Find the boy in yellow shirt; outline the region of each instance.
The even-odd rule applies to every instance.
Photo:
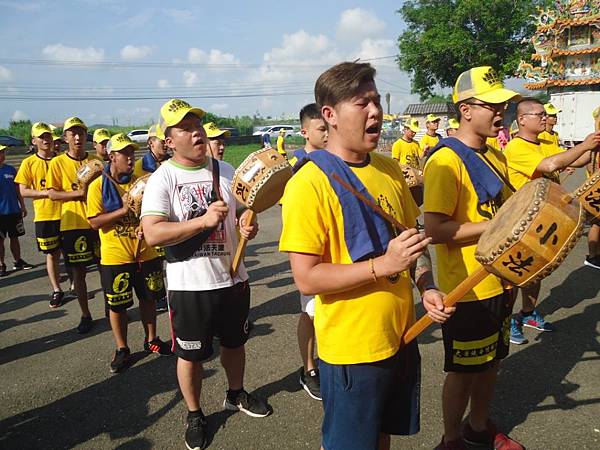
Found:
[[[159,124],[153,124],[148,131],[148,138],[147,142],[148,148],[148,152],[141,158],[135,161],[134,171],[133,175],[137,178],[147,174],[154,173],[160,165],[170,158],[170,154],[164,142],[165,136]]]
[[[587,136],[584,142],[568,150],[552,145],[542,145],[538,137],[546,128],[547,113],[542,103],[535,99],[525,99],[517,104],[517,121],[519,130],[514,139],[509,142],[504,152],[507,160],[510,184],[517,190],[529,181],[543,176],[559,183],[559,171],[569,167],[584,167],[590,160],[590,150],[594,149],[600,142],[600,133],[593,133]],[[520,312],[515,314],[511,322],[511,342],[517,344],[523,344],[527,343],[522,331],[522,327],[526,326],[542,331],[553,331],[552,325],[546,321],[535,307],[538,301],[541,284],[538,283],[522,290],[522,308]]]
[[[420,157],[423,158],[428,156],[428,152],[435,147],[438,143],[441,137],[437,132],[440,122],[441,118],[433,114],[428,114],[426,118],[426,132],[423,136],[419,142],[421,148],[421,152]]]
[[[231,132],[228,130],[222,130],[217,127],[212,121],[208,123],[203,125],[208,137],[209,141],[209,151],[212,158],[219,160],[223,160],[225,148],[225,138],[231,137]]]
[[[127,308],[133,305],[133,289],[138,297],[141,321],[144,328],[145,336],[143,347],[146,352],[167,355],[171,354],[169,346],[160,340],[156,333],[156,319],[155,302],[166,295],[163,277],[162,260],[154,248],[139,241],[139,218],[135,217],[123,198],[136,178],[132,177],[137,146],[125,133],[119,133],[111,137],[107,147],[107,154],[109,159],[108,174],[118,185],[118,189],[104,173],[90,184],[87,194],[87,215],[92,228],[100,233],[101,253],[100,270],[105,299],[109,307],[109,318],[117,348],[110,364],[111,373],[122,372],[128,365],[130,353],[127,341],[127,329],[128,325]]]
[[[100,160],[104,161],[108,161],[108,154],[106,148],[109,141],[111,137],[110,131],[104,128],[99,128],[94,131],[93,136],[93,146],[96,151],[96,155]]]
[[[448,121],[448,125],[446,129],[446,133],[448,137],[455,135],[460,125],[459,121],[455,118],[450,118]]]
[[[61,240],[61,247],[66,266],[72,271],[74,290],[77,296],[82,315],[81,320],[76,331],[81,334],[87,333],[93,328],[93,321],[88,306],[88,299],[86,279],[86,266],[95,262],[94,247],[97,243],[97,238],[87,220],[86,194],[85,189],[78,185],[76,174],[78,169],[96,156],[90,156],[84,149],[87,133],[87,126],[78,117],[71,117],[66,120],[63,127],[65,138],[69,147],[66,152],[52,159],[49,166],[46,182],[49,198],[61,204],[60,232]]]
[[[38,149],[35,154],[23,160],[16,175],[15,182],[19,184],[21,195],[25,198],[33,198],[34,220],[38,250],[46,255],[46,269],[53,291],[50,295],[49,307],[56,308],[63,304],[64,294],[60,285],[59,261],[60,257],[60,233],[61,203],[50,199],[46,185],[46,180],[50,162],[55,155],[53,148],[53,136],[50,127],[46,123],[38,122],[33,124],[31,132],[33,145]]]
[[[487,146],[486,139],[497,135],[502,126],[503,115],[508,101],[518,94],[504,88],[495,71],[489,66],[473,68],[459,75],[453,91],[453,99],[459,114],[460,127],[455,135],[444,140],[445,145],[430,155],[424,170],[425,185],[424,214],[426,235],[431,237],[436,245],[439,284],[442,291],[449,292],[482,266],[474,258],[477,241],[504,200],[510,193],[491,166],[507,176],[506,162],[501,153]],[[489,418],[489,410],[500,360],[508,355],[508,328],[512,305],[512,297],[497,276],[489,275],[462,298],[456,306],[456,312],[442,327],[445,355],[444,369],[447,373],[443,388],[442,399],[444,434],[437,450],[466,450],[466,444],[514,450],[523,450],[522,446],[501,433],[497,433]],[[470,402],[470,411],[467,420],[461,428],[466,407]]]
[[[381,131],[383,111],[374,81],[375,70],[369,64],[345,62],[328,69],[318,78],[315,88],[315,99],[328,126],[327,150],[317,150],[310,153],[286,186],[282,211],[283,225],[279,251],[288,252],[295,282],[301,293],[308,296],[316,295],[314,326],[319,347],[321,391],[324,409],[322,432],[322,448],[329,450],[390,449],[390,434],[414,434],[419,428],[418,408],[419,359],[416,341],[400,349],[401,336],[415,320],[410,271],[416,265],[416,284],[423,294],[426,310],[438,321],[446,320],[450,311],[443,307],[441,293],[434,287],[428,260],[424,255],[429,240],[414,229],[419,213],[396,162],[375,152]],[[388,228],[387,223],[347,192],[333,177],[334,172],[368,196],[373,198],[390,214],[411,229],[402,232]]]
[[[279,134],[277,138],[276,145],[277,151],[283,156],[287,158],[287,153],[285,147],[285,131],[284,129],[280,129]]]
[[[398,164],[407,165],[419,169],[420,167],[420,147],[418,143],[414,141],[414,137],[419,130],[418,119],[409,119],[404,126],[404,130],[403,134],[392,146],[392,158],[400,163]]]

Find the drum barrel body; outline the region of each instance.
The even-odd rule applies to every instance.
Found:
[[[600,219],[600,171],[596,171],[576,190],[574,191],[572,195],[577,198],[582,207],[591,215],[594,220]]]

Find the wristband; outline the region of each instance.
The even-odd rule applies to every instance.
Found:
[[[375,272],[374,266],[374,262],[373,258],[370,258],[369,260],[369,264],[372,277],[374,282],[377,283],[377,276]]]
[[[429,283],[423,287],[423,292],[422,290],[421,295],[422,297],[425,292],[425,291],[435,289],[433,290],[438,290],[438,288],[435,284],[431,283]]]

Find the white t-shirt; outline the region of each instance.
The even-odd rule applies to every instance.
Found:
[[[236,200],[231,190],[234,167],[220,160],[220,190],[223,201],[229,205],[229,211],[227,217],[197,251],[191,258],[181,262],[167,263],[167,278],[169,290],[192,291],[202,291],[223,288],[248,279],[247,273],[242,261],[234,281],[229,274],[238,241],[236,225]],[[182,222],[200,216],[208,207],[207,203],[212,189],[212,172],[205,168],[191,168],[179,165],[171,159],[159,167],[151,176],[146,185],[142,202],[141,217],[155,215],[167,217],[169,222]]]

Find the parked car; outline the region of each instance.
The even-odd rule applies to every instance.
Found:
[[[24,146],[25,144],[23,140],[13,137],[14,136],[1,135],[0,138],[0,145],[9,146]]]
[[[136,130],[132,130],[126,135],[133,141],[139,143],[146,143],[148,139],[148,130],[146,129],[138,129]]]
[[[278,137],[280,130],[283,129],[285,130],[285,138],[294,136],[295,130],[294,126],[290,125],[273,125],[271,126],[266,126],[261,128],[253,133],[253,135],[257,135],[261,136],[266,133],[270,133],[271,138],[275,138]]]
[[[230,135],[231,137],[235,137],[240,136],[240,133],[238,129],[237,128],[227,127],[218,127],[222,130],[226,130],[230,132],[231,133]]]

